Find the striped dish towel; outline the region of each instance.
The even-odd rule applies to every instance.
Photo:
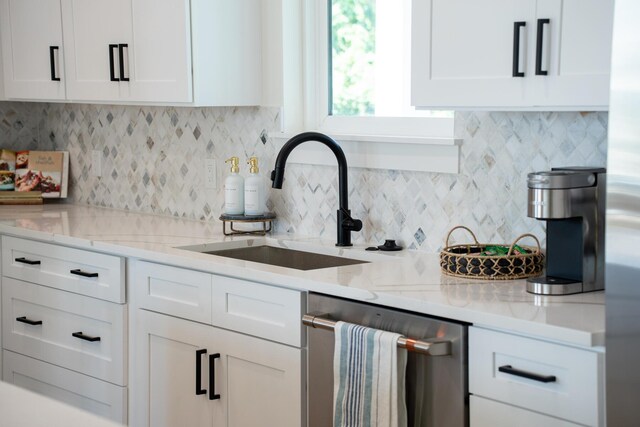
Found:
[[[398,334],[369,328],[344,322],[337,322],[335,329],[334,374],[334,427],[407,427],[405,393],[406,350],[397,348]]]

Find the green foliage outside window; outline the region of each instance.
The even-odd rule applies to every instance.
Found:
[[[374,115],[375,110],[373,89],[375,85],[374,61],[375,57],[375,0],[331,0],[332,23],[331,34],[332,75],[332,115]]]

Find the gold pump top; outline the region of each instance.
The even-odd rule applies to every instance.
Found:
[[[225,159],[225,163],[231,163],[231,172],[234,173],[239,173],[239,158],[235,156],[234,156],[230,158],[226,160]]]
[[[254,156],[255,157],[250,157],[248,161],[247,162],[250,166],[250,173],[252,174],[256,174],[259,172],[258,163],[258,158]]]

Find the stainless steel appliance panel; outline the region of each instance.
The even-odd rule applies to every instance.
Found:
[[[467,366],[467,326],[463,324],[362,303],[311,293],[308,298],[308,309],[310,313],[325,314],[333,320],[340,320],[378,329],[396,332],[410,338],[429,340],[436,338],[453,342],[451,356],[429,356],[409,352],[406,379],[406,391],[409,426],[465,427],[469,425]],[[334,332],[308,327],[308,411],[309,427],[322,427],[331,426],[333,421],[333,366]]]
[[[606,243],[606,377],[607,426],[612,427],[637,425],[640,418],[640,366],[637,359],[640,352],[640,118],[640,32],[637,27],[640,20],[640,3],[636,0],[616,0],[615,7],[609,126]]]

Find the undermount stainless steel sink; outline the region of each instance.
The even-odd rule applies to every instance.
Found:
[[[312,270],[368,263],[368,260],[350,258],[320,253],[314,251],[285,248],[262,241],[250,241],[232,242],[204,245],[187,246],[178,248],[212,255],[282,267],[300,270]]]
[[[263,245],[264,246],[256,246],[232,249],[203,252],[209,254],[260,263],[301,270],[310,270],[366,263],[366,261],[333,256],[296,250]]]

